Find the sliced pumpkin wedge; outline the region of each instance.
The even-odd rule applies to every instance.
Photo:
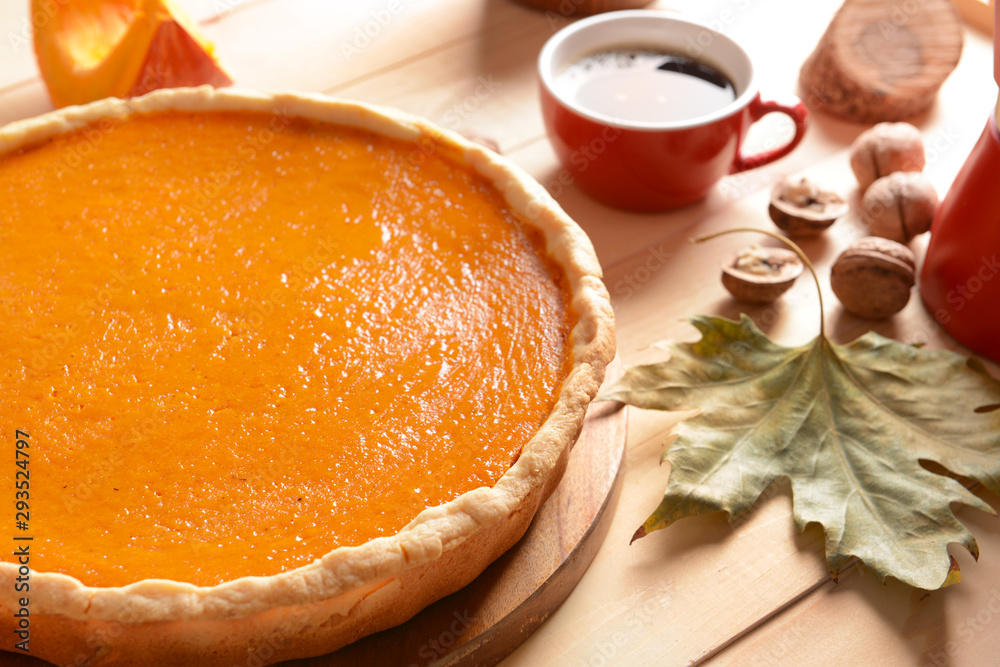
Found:
[[[214,58],[212,45],[202,37],[197,28],[170,0],[76,0],[71,3],[60,3],[54,11],[50,0],[32,0],[32,15],[45,15],[46,10],[53,12],[47,21],[38,24],[34,33],[34,45],[41,73],[55,107],[85,103],[106,97],[131,97],[162,88],[208,84],[218,87],[230,85],[232,81]]]

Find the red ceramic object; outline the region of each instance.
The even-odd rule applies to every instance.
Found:
[[[702,25],[654,11],[624,11],[596,16],[568,26],[548,40],[539,57],[542,111],[550,141],[572,181],[597,200],[621,209],[650,212],[668,210],[701,200],[723,176],[766,164],[789,153],[803,139],[808,117],[806,106],[796,99],[786,104],[762,100],[757,90],[752,64],[746,52],[729,38]],[[681,122],[632,122],[602,116],[559,96],[554,76],[570,63],[586,53],[634,44],[651,45],[692,58],[702,59],[724,71],[734,83],[738,97],[727,106],[707,116]],[[755,155],[743,156],[739,150],[751,124],[771,112],[784,113],[794,121],[795,135],[786,145]]]
[[[919,288],[924,302],[936,320],[961,343],[996,362],[1000,362],[1000,190],[996,187],[1000,166],[1000,135],[995,111],[938,209],[931,230],[931,236],[920,275]],[[994,78],[1000,84],[1000,28],[994,32]],[[994,5],[995,25],[1000,26],[1000,2]]]
[[[920,277],[919,288],[924,302],[936,320],[959,341],[974,351],[1000,363],[1000,192],[997,188],[997,176],[1000,172],[1000,138],[995,116],[987,122],[987,126],[938,209],[931,230],[931,235]]]

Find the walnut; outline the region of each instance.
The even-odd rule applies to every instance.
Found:
[[[879,237],[865,237],[855,242],[840,255],[832,267],[830,280],[832,289],[846,310],[858,316],[870,319],[881,319],[899,312],[906,305],[915,282],[915,259],[911,249],[897,242]]]
[[[870,234],[906,244],[916,236],[929,231],[939,202],[936,190],[927,177],[918,172],[897,172],[876,180],[865,193],[861,202],[861,219],[868,225]]]
[[[782,248],[765,248],[754,245],[742,250],[722,265],[722,283],[738,301],[760,304],[768,303],[776,299],[791,287],[804,268],[803,263],[795,252]]]
[[[774,223],[789,236],[795,238],[804,238],[817,236],[849,211],[849,207],[846,201],[836,193],[822,190],[807,179],[803,178],[798,181],[783,181],[778,183],[773,190],[769,207],[769,214]]]
[[[862,192],[866,191],[871,184],[880,178],[899,171],[912,172],[922,171],[925,163],[924,149],[920,132],[916,127],[907,123],[880,123],[862,133],[853,143],[850,155],[850,164],[858,180]]]

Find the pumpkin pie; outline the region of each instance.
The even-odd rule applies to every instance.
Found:
[[[0,303],[7,324],[0,332],[0,412],[10,452],[22,448],[0,471],[0,486],[14,503],[15,483],[28,477],[24,523],[0,563],[0,631],[13,651],[24,624],[15,614],[30,609],[30,653],[58,664],[131,665],[261,664],[322,654],[409,618],[426,605],[468,583],[522,535],[540,504],[555,487],[614,350],[613,318],[598,263],[587,238],[536,182],[495,153],[399,111],[305,95],[266,95],[197,87],[65,109],[0,129]],[[28,587],[16,587],[24,571],[15,552],[27,546]]]

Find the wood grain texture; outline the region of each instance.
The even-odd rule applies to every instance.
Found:
[[[800,77],[806,103],[814,110],[822,110],[857,122],[868,123],[904,120],[921,114],[931,106],[941,85],[957,65],[962,51],[963,35],[961,19],[951,0],[926,0],[906,2],[895,0],[847,0],[835,17],[813,52],[803,65]]]
[[[228,9],[204,27],[239,86],[325,92],[401,107],[443,123],[446,112],[460,109],[485,76],[501,83],[492,95],[466,107],[454,129],[472,130],[498,140],[505,155],[541,181],[588,233],[602,262],[618,319],[619,353],[626,364],[663,359],[655,341],[696,337],[684,318],[698,312],[736,317],[740,309],[718,283],[718,260],[751,239],[734,237],[693,247],[687,239],[730,226],[770,226],[766,211],[769,190],[778,178],[804,176],[857,202],[856,183],[848,165],[849,145],[865,127],[830,114],[816,113],[804,140],[790,156],[764,168],[725,178],[704,202],[666,214],[638,215],[603,207],[568,181],[542,130],[534,68],[538,48],[547,36],[569,22],[508,0],[402,0],[403,13],[357,57],[346,63],[339,45],[388,1],[253,0],[177,0],[203,21],[220,5]],[[970,517],[968,524],[982,546],[979,564],[958,554],[965,582],[933,594],[942,613],[931,620],[911,611],[910,591],[859,576],[860,589],[844,595],[854,576],[844,573],[839,586],[830,581],[823,562],[821,532],[795,533],[788,489],[772,487],[750,517],[731,527],[719,515],[689,519],[628,546],[629,537],[661,499],[670,469],[658,462],[678,415],[630,409],[622,491],[604,542],[571,596],[502,664],[507,667],[554,665],[937,665],[994,665],[1000,652],[1000,614],[992,614],[989,593],[1000,588],[1000,521],[986,515]],[[658,0],[649,7],[680,11],[733,37],[751,53],[763,96],[772,98],[795,93],[799,70],[839,8],[842,0]],[[966,30],[962,57],[926,113],[915,119],[929,152],[926,172],[942,196],[970,151],[996,101],[992,40],[978,30]],[[0,123],[45,111],[48,101],[29,54],[8,39],[22,30],[27,2],[0,2]],[[800,281],[773,309],[757,308],[749,312],[777,340],[789,344],[804,342],[816,334],[818,306],[806,281]],[[874,325],[880,333],[938,348],[962,349],[928,315],[915,295],[902,314]],[[838,252],[862,230],[851,217],[806,246],[824,277]],[[830,333],[843,342],[864,333],[873,323],[845,315],[831,296],[826,305]],[[767,119],[750,129],[747,151],[782,142],[784,127]],[[925,630],[945,642],[924,654]],[[953,654],[938,655],[952,641]],[[985,625],[969,625],[981,613]],[[926,241],[912,244],[919,256]]]
[[[962,549],[951,549],[967,577],[966,581],[950,588],[930,592],[911,588],[892,580],[883,585],[862,565],[851,568],[836,582],[827,582],[803,598],[802,602],[780,616],[763,623],[754,635],[720,653],[712,667],[742,667],[758,665],[843,665],[848,643],[854,655],[865,655],[863,665],[913,665],[943,667],[959,665],[997,665],[997,637],[1000,632],[1000,584],[978,585],[983,569],[1000,565],[1000,531],[996,530],[997,518],[962,506],[956,510],[958,517],[978,536],[982,554],[979,565]],[[1000,498],[977,486],[972,489],[994,507],[1000,507]]]

